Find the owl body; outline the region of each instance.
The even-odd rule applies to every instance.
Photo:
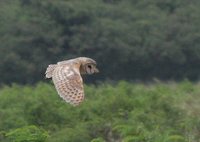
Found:
[[[84,94],[83,81],[81,75],[82,74],[90,74],[97,73],[98,71],[98,69],[96,67],[96,63],[93,59],[85,57],[81,57],[77,58],[64,61],[58,62],[57,64],[53,64],[49,65],[46,71],[46,78],[52,78],[53,82],[58,93],[65,101],[75,106],[79,105],[84,99]]]

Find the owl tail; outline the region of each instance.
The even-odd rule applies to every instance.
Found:
[[[45,71],[46,77],[47,78],[51,78],[53,74],[53,72],[55,68],[57,65],[56,64],[52,64],[48,66],[46,72]]]

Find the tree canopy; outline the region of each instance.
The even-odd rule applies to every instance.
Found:
[[[54,1],[50,0],[15,0],[11,1],[7,1],[0,1],[0,70],[1,78],[0,83],[6,84],[14,82],[23,83],[34,83],[44,78],[44,73],[48,64],[67,59],[79,56],[87,56],[96,59],[101,72],[101,74],[97,76],[98,80],[119,80],[123,79],[130,80],[148,80],[154,77],[165,80],[173,79],[177,80],[185,78],[193,80],[199,79],[200,65],[200,8],[200,0],[167,0],[163,1],[157,0],[66,0],[58,0]],[[93,77],[87,80],[92,81]]]

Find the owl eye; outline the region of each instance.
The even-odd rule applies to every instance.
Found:
[[[93,67],[91,65],[87,65],[89,66],[87,67],[91,69]]]

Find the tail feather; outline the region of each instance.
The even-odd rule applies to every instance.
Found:
[[[47,68],[46,73],[45,71],[46,77],[47,78],[51,78],[53,74],[53,72],[55,68],[57,65],[55,64],[50,64]]]

